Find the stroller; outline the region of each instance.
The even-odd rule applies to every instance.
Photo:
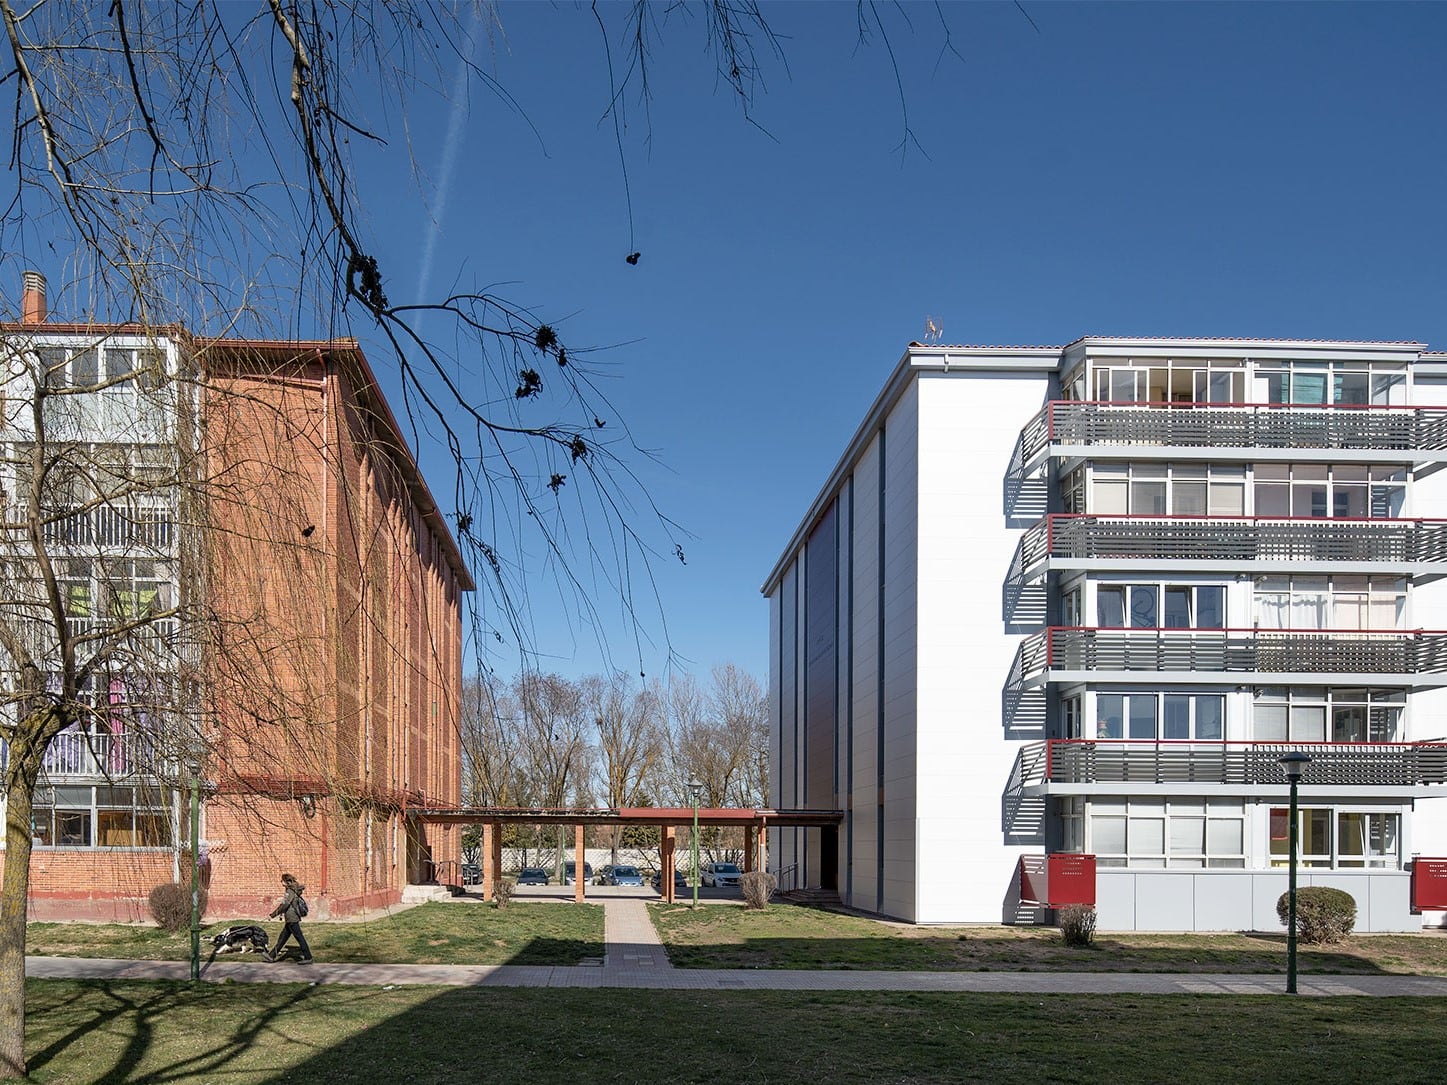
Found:
[[[210,940],[217,954],[254,952],[265,953],[269,947],[269,934],[263,927],[253,924],[230,926],[214,935]]]

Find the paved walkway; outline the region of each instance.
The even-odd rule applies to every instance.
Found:
[[[837,970],[725,970],[673,969],[641,900],[611,899],[604,901],[606,957],[600,962],[561,966],[358,964],[264,962],[251,955],[203,962],[202,978],[211,982],[307,982],[348,984],[525,987],[634,988],[693,990],[808,990],[1116,994],[1198,994],[1271,995],[1285,992],[1283,975],[1020,972],[940,972]],[[27,974],[34,978],[188,979],[190,962],[46,957],[27,957]],[[1299,994],[1315,996],[1447,996],[1447,977],[1380,975],[1299,976]]]

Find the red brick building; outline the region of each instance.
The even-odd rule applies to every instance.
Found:
[[[33,918],[145,918],[150,888],[177,877],[189,882],[189,764],[200,764],[200,850],[209,874],[208,922],[267,913],[284,869],[304,882],[316,917],[399,901],[403,885],[429,879],[436,864],[460,858],[460,832],[417,823],[408,811],[460,805],[461,594],[473,588],[469,571],[356,342],[200,341],[180,331],[56,323],[46,319],[42,282],[28,278],[22,320],[5,328],[12,354],[36,364],[37,382],[93,392],[77,424],[88,464],[123,461],[143,479],[150,459],[176,470],[175,485],[120,488],[59,522],[50,557],[75,575],[66,590],[68,630],[106,630],[144,607],[153,615],[147,644],[165,642],[165,663],[142,662],[142,651],[116,653],[94,684],[95,716],[51,744],[37,801],[30,905]],[[183,693],[149,714],[128,709],[162,686]],[[0,439],[24,444],[23,419],[13,411]]]

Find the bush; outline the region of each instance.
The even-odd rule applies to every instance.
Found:
[[[1356,903],[1351,894],[1343,890],[1322,886],[1312,886],[1297,889],[1297,936],[1301,941],[1316,944],[1329,944],[1339,942],[1352,933],[1357,913]],[[1289,893],[1283,893],[1277,901],[1277,915],[1284,926],[1289,922]]]
[[[1058,922],[1066,946],[1085,947],[1092,944],[1096,928],[1096,912],[1094,907],[1090,905],[1072,904],[1061,909],[1058,916]]]
[[[765,871],[749,871],[742,876],[741,883],[746,908],[750,910],[761,910],[765,909],[777,886],[776,878]]]
[[[163,883],[154,887],[149,895],[148,901],[151,914],[160,927],[168,931],[175,932],[189,927],[191,918],[191,892],[189,886],[183,886],[178,883]]]
[[[499,877],[494,880],[493,899],[498,909],[505,909],[509,904],[516,886],[516,880],[512,878]]]

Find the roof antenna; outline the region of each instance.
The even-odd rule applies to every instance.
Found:
[[[931,343],[938,344],[942,335],[942,322],[937,323],[933,317],[927,315],[926,320],[926,327],[924,339],[925,343]]]

